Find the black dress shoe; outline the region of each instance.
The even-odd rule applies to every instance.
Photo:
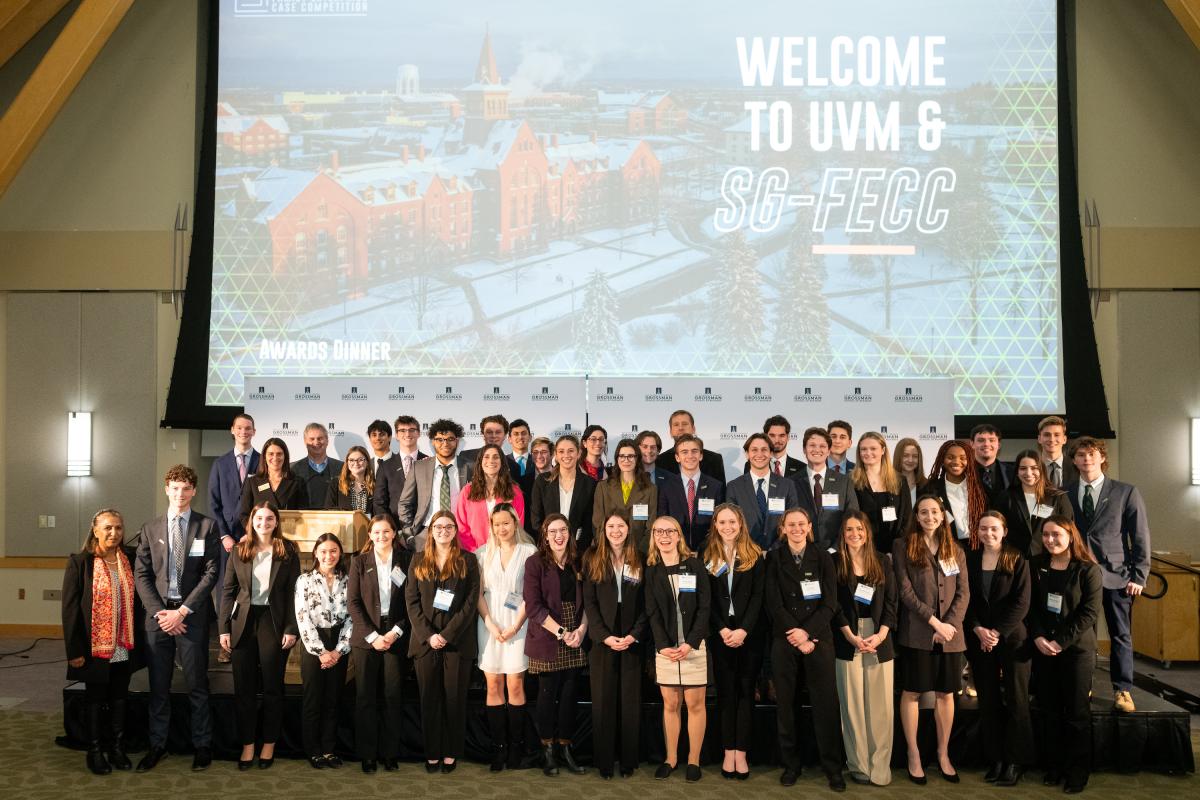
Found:
[[[1064,792],[1068,794],[1077,794],[1083,792],[1087,785],[1087,780],[1085,779],[1081,781],[1068,780],[1064,787]]]
[[[672,773],[678,768],[676,767],[664,762],[655,770],[654,778],[658,780],[665,780],[669,778]]]
[[[722,768],[721,771],[721,775],[723,779],[732,780],[736,778],[736,771],[730,770],[726,770]]]
[[[997,781],[1004,769],[1004,764],[1001,762],[996,762],[988,769],[984,776],[985,783],[994,783]]]
[[[846,784],[841,771],[828,773],[828,784],[831,790],[835,792],[844,792],[846,789]]]
[[[855,772],[850,772],[850,779],[855,783],[861,785],[871,785],[871,779],[867,776],[863,774]]]
[[[167,750],[163,747],[156,747],[152,746],[147,753],[139,762],[136,768],[136,772],[145,772],[150,770],[157,766],[160,761],[167,757]]]
[[[1023,770],[1021,766],[1014,764],[1007,764],[996,781],[996,786],[1016,786],[1023,774]]]
[[[627,768],[625,767],[621,767],[620,772],[622,778],[629,778],[634,774],[635,768],[631,767]]]
[[[800,775],[800,771],[788,768],[785,768],[780,776],[780,783],[784,786],[794,786]]]
[[[603,769],[603,768],[599,770],[600,777],[605,780],[612,780],[614,776],[612,769]]]
[[[239,771],[245,771],[250,769],[254,766],[255,760],[252,756],[252,758],[248,760],[243,760],[239,759],[238,763],[238,767]]]
[[[192,764],[192,771],[201,771],[205,770],[211,765],[212,759],[211,749],[207,747],[197,747],[194,756]]]
[[[399,764],[397,759],[393,758],[383,758],[381,762],[385,771],[391,772],[399,770]]]
[[[362,772],[368,774],[374,774],[377,770],[377,762],[373,759],[364,759],[361,763]]]
[[[696,764],[688,764],[686,768],[685,775],[686,781],[690,783],[698,782],[702,776],[702,772],[700,766]]]
[[[960,783],[960,777],[957,772],[953,773],[947,773],[939,769],[940,774],[942,775],[943,779],[950,783],[955,784]]]
[[[107,753],[107,760],[112,770],[126,771],[131,770],[133,766],[123,749],[122,744],[117,744],[110,747]]]
[[[328,765],[325,757],[323,756],[313,755],[315,756],[310,756],[308,760],[311,766],[315,769],[325,769]],[[239,762],[239,769],[241,764],[243,762]]]
[[[1045,772],[1043,780],[1043,785],[1048,786],[1054,786],[1061,782],[1062,778],[1061,773],[1057,770],[1052,769]]]
[[[343,760],[338,756],[334,754],[327,754],[323,756],[323,758],[326,767],[332,769],[337,769],[343,767]]]
[[[427,773],[432,774],[436,773],[440,770],[441,762],[437,761],[431,762],[427,761],[425,764],[425,769]]]
[[[751,774],[748,769],[746,772],[735,772],[735,776],[737,780],[748,780]]]
[[[261,770],[265,770],[271,768],[274,762],[274,757],[268,758],[264,758],[260,757],[258,761],[258,768]]]
[[[108,761],[104,752],[98,747],[92,747],[87,751],[86,762],[89,769],[93,774],[100,775],[106,775],[112,773],[112,768]]]
[[[572,751],[570,742],[560,742],[559,747],[562,763],[568,771],[574,774],[583,774],[588,770],[577,762]]]
[[[908,772],[908,777],[914,784],[923,786],[927,784],[927,778],[925,775],[917,776],[913,775],[910,770]]]
[[[448,763],[444,762],[441,765],[440,770],[442,774],[447,774],[451,773],[456,769],[457,765],[457,761],[453,762]]]

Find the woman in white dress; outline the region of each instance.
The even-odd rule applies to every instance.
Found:
[[[536,553],[535,545],[520,524],[514,507],[508,503],[498,503],[489,516],[490,534],[485,545],[478,553],[481,577],[481,589],[478,607],[479,668],[485,673],[487,689],[486,709],[493,745],[492,772],[518,767],[523,754],[525,711],[524,677],[529,664],[525,652],[526,612],[522,594],[525,562]],[[507,711],[505,692],[507,687]]]

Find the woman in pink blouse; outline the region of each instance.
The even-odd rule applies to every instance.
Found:
[[[491,512],[497,503],[508,503],[512,505],[522,525],[524,521],[524,499],[520,488],[512,482],[502,449],[497,445],[486,445],[480,450],[470,483],[458,496],[455,515],[459,530],[459,542],[463,550],[473,553],[485,545],[488,539]]]

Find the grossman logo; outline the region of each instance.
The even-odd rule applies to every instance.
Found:
[[[889,425],[881,425],[879,429],[880,434],[885,440],[890,442],[897,441],[901,438],[898,434],[889,432]]]
[[[918,439],[924,441],[941,441],[949,439],[949,433],[939,433],[938,426],[934,425],[930,425],[928,431],[929,432],[919,434]]]
[[[873,402],[873,397],[868,393],[864,393],[862,387],[854,387],[853,392],[844,395],[844,401],[854,403],[869,403]]]
[[[491,392],[485,392],[482,397],[484,402],[510,402],[512,397],[508,394],[502,393],[500,386],[493,386]]]
[[[623,394],[618,393],[614,391],[614,387],[608,386],[604,392],[595,395],[594,399],[598,402],[623,402],[624,400]]]
[[[290,429],[290,423],[286,422],[282,422],[280,427],[273,430],[272,435],[277,438],[294,438],[299,436],[300,432],[299,430]]]
[[[762,387],[755,386],[753,392],[744,395],[744,402],[772,402],[772,395],[763,391]]]
[[[673,402],[673,395],[669,393],[664,392],[662,387],[655,387],[655,390],[653,394],[645,394],[645,402]]]
[[[340,398],[345,401],[366,401],[369,396],[365,393],[360,393],[357,386],[351,386],[349,392],[343,393]]]
[[[711,387],[704,387],[703,393],[694,394],[694,401],[702,403],[705,402],[723,402],[723,396],[719,393],[714,393]]]
[[[400,384],[395,392],[389,393],[388,397],[389,401],[415,401],[415,394],[406,392],[406,387]]]
[[[718,437],[720,441],[742,441],[747,435],[738,433],[738,425],[730,425],[728,431],[722,431]]]
[[[897,403],[923,403],[924,399],[922,394],[914,392],[913,387],[905,387],[904,393],[895,395],[893,400]]]
[[[311,387],[309,386],[305,386],[302,392],[296,393],[293,398],[297,400],[311,401],[320,400],[322,395],[318,392],[312,392]]]
[[[823,402],[823,396],[818,393],[814,393],[812,387],[804,387],[803,392],[798,393],[793,395],[793,402],[806,402],[819,403]]]
[[[330,422],[326,425],[330,439],[334,439],[343,437],[347,434],[345,431],[337,429],[336,423]]]
[[[446,386],[444,392],[435,393],[435,399],[439,401],[450,401],[457,402],[462,401],[463,397],[461,393],[455,393],[452,386]]]
[[[251,400],[264,401],[272,401],[276,398],[273,392],[267,392],[265,386],[258,386],[256,392],[251,392],[247,398]]]
[[[551,392],[549,386],[542,386],[540,392],[531,395],[530,398],[531,402],[556,402],[560,399],[557,393]]]

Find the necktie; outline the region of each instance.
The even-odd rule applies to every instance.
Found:
[[[1049,476],[1051,484],[1057,488],[1061,488],[1061,471],[1057,462],[1052,461],[1048,465]]]
[[[695,483],[694,479],[689,479],[687,486],[687,496],[688,516],[689,524],[693,518],[696,499]]]
[[[405,455],[402,459],[402,465],[404,472],[405,476],[407,476],[412,466],[413,461],[413,457],[410,455]]]
[[[181,586],[182,578],[186,556],[182,518],[178,516],[172,521],[171,544],[172,548],[173,564],[177,586]]]
[[[813,479],[813,491],[814,507],[818,514],[822,506],[822,488],[820,474],[814,474]]]
[[[451,487],[448,466],[442,465],[441,467],[442,473],[442,479],[440,487],[439,500],[439,510],[451,511]]]
[[[526,456],[522,456],[517,459],[519,470],[519,475],[523,477],[526,475]]]
[[[237,456],[240,482],[244,482],[247,475],[246,454],[238,454]]]
[[[774,468],[773,470],[775,475],[782,477],[782,473],[779,459],[774,459],[773,462]],[[761,484],[761,478],[760,480],[760,486]]]
[[[1085,487],[1085,494],[1082,505],[1083,514],[1086,523],[1090,526],[1094,513],[1095,509],[1092,486],[1088,483]]]
[[[766,520],[768,513],[768,502],[766,494],[764,490],[764,483],[765,479],[758,477],[757,482],[756,498],[759,511],[760,523]]]
[[[987,489],[991,490],[993,485],[993,477],[992,473],[993,467],[985,467],[982,471],[982,475],[983,481]]]

